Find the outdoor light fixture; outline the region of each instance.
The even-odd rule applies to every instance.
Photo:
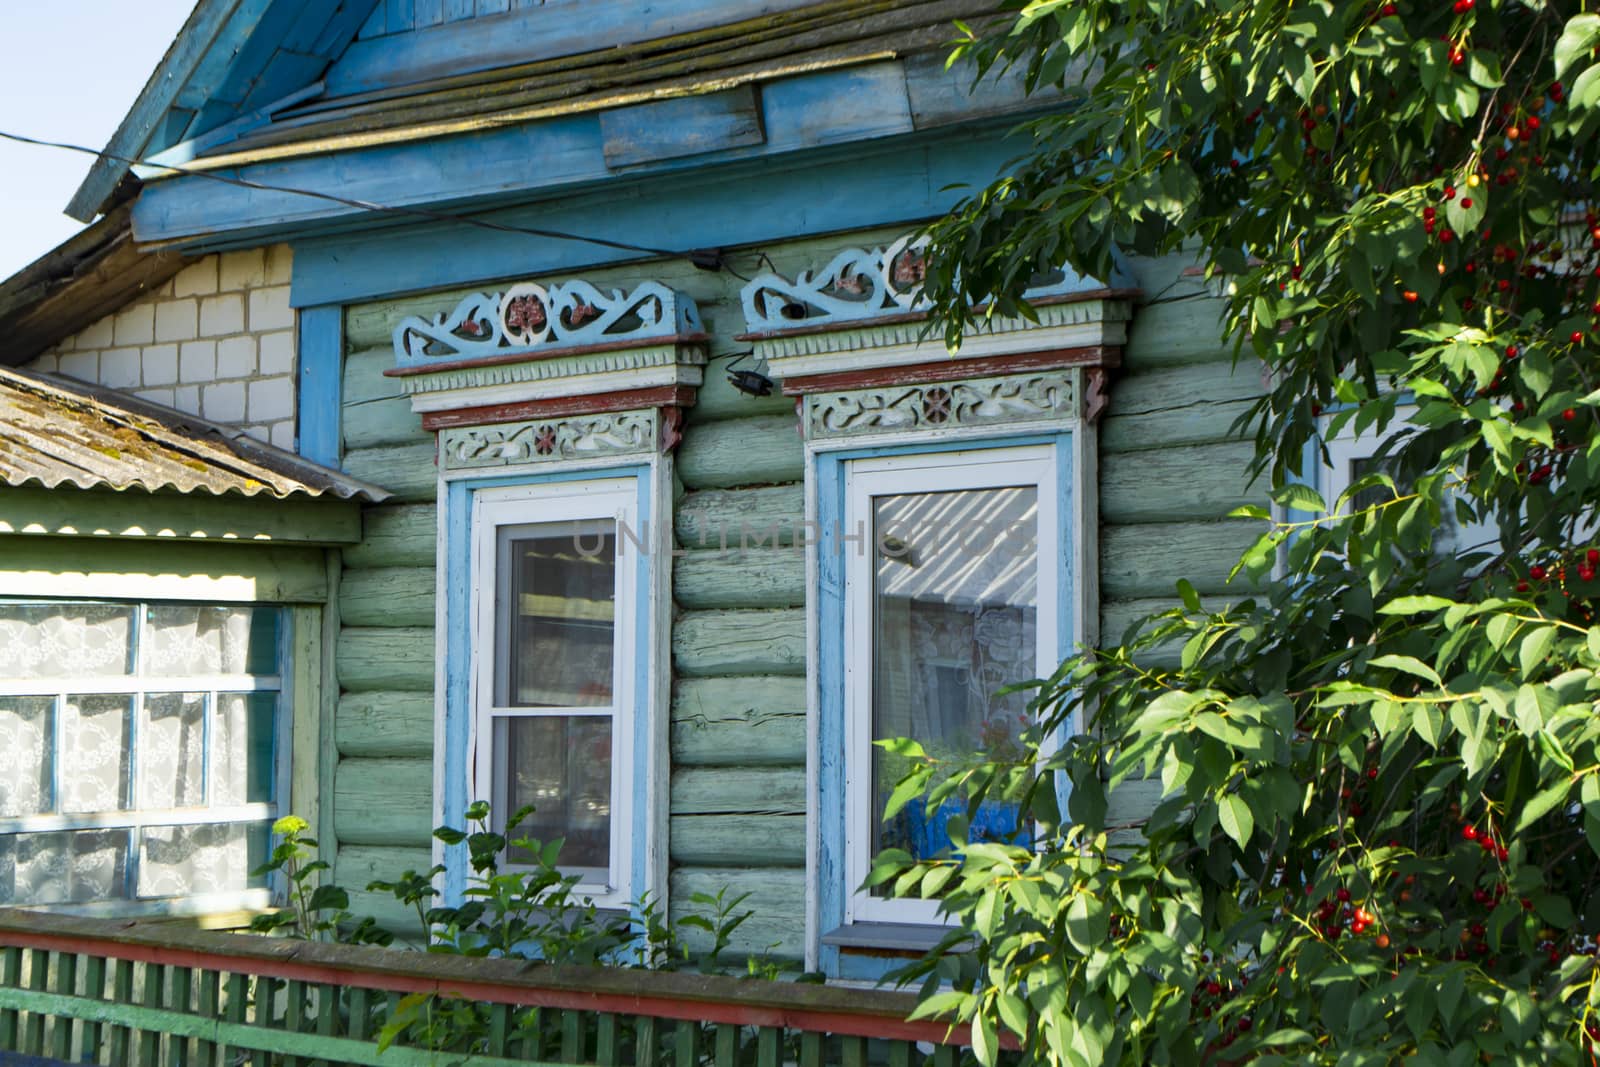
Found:
[[[754,370],[733,370],[738,364],[752,355],[751,351],[746,351],[731,362],[728,367],[727,380],[740,392],[748,396],[761,397],[771,395],[775,384],[770,378]]]

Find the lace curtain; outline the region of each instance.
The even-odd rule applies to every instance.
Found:
[[[273,798],[278,692],[146,692],[139,678],[205,678],[277,675],[278,610],[192,605],[0,603],[0,678],[14,692],[38,687],[39,695],[0,696],[0,820],[40,816],[98,816],[103,828],[0,833],[0,904],[50,904],[189,895],[245,889],[259,857],[260,822],[161,826],[162,813],[269,803]],[[123,692],[73,694],[71,688],[86,683]]]

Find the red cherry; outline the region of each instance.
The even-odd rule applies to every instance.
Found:
[[[1519,592],[1525,592],[1529,591],[1529,584],[1525,581],[1520,581],[1516,583],[1516,590]]]
[[[1341,902],[1348,902],[1351,898],[1351,894],[1347,888],[1341,887],[1335,893],[1335,898]]]
[[[1507,360],[1513,360],[1517,358],[1520,353],[1519,347],[1513,344],[1506,347],[1505,353]]]
[[[1581,344],[1584,339],[1584,335],[1582,331],[1573,331],[1570,337],[1571,344]]]
[[[1529,568],[1529,577],[1536,581],[1541,581],[1545,579],[1547,573],[1545,568],[1539,565],[1535,565]]]
[[[1453,200],[1456,195],[1456,189],[1452,186],[1448,185],[1444,187],[1443,193],[1445,200]]]
[[[1461,835],[1465,840],[1472,841],[1478,839],[1478,832],[1476,828],[1470,825],[1466,825],[1461,831]]]
[[[1402,294],[1404,301],[1408,303],[1415,303],[1419,300],[1419,295],[1416,291],[1406,290]]]
[[[1470,197],[1464,197],[1461,201],[1461,207],[1464,209],[1470,209],[1474,203]]]
[[[1501,862],[1507,862],[1509,855],[1508,848],[1501,846],[1496,849],[1496,858]]]
[[[1567,408],[1562,413],[1562,417],[1564,421],[1574,421],[1577,416],[1575,409]]]
[[[1592,548],[1586,551],[1586,561],[1591,567],[1600,566],[1600,549]]]

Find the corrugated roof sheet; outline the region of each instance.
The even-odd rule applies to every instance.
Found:
[[[328,498],[377,502],[391,495],[381,488],[328,469],[224,427],[115,392],[47,376],[0,368],[0,484],[13,487],[32,485],[55,488],[167,491],[221,495]]]
[[[831,0],[816,5],[665,38],[346,97],[317,100],[283,110],[265,126],[203,154],[189,166],[208,167],[356,146],[375,136],[382,143],[622,106],[647,100],[697,94],[805,71],[949,46],[956,39],[956,19],[980,20],[998,10],[998,0]]]

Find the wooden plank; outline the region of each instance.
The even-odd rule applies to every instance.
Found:
[[[1100,448],[1102,455],[1136,449],[1227,440],[1231,423],[1265,390],[1260,375],[1249,367],[1235,368],[1230,361],[1216,360],[1193,364],[1163,365],[1149,371],[1117,377],[1112,384],[1110,409],[1100,428]]]
[[[437,508],[431,504],[372,507],[364,509],[361,539],[358,543],[343,549],[343,557],[347,567],[434,566],[437,553]]]
[[[20,985],[22,970],[22,949],[14,946],[0,947],[0,988],[15,988]],[[19,1030],[19,1014],[14,1008],[0,1008],[0,1049],[16,1049]]]
[[[338,680],[346,691],[399,691],[432,692],[434,684],[434,641],[432,628],[411,627],[407,628],[346,628],[340,631],[337,648]]]
[[[805,762],[806,687],[804,678],[789,676],[740,676],[723,678],[680,678],[674,684],[672,698],[671,754],[675,766],[800,765]]]
[[[720,1024],[715,1027],[713,1061],[716,1067],[738,1067],[738,1061],[740,1028],[731,1024]]]
[[[351,406],[379,400],[404,399],[398,379],[385,376],[383,372],[396,366],[396,358],[392,343],[393,328],[402,316],[374,315],[370,308],[364,311],[350,310],[345,319],[344,342],[352,347],[344,362],[342,381],[342,404]],[[402,302],[410,315],[423,298]],[[353,331],[364,327],[376,327],[357,341]],[[430,309],[437,297],[428,301]]]
[[[434,441],[426,440],[418,443],[349,450],[345,455],[343,468],[348,474],[386,489],[400,501],[430,501],[434,499],[437,483]]]
[[[677,454],[677,471],[686,489],[731,488],[737,486],[799,482],[803,475],[803,449],[796,416],[763,416],[754,418],[730,420],[689,427]]]
[[[171,971],[171,989],[168,1007],[186,1013],[193,1012],[193,970],[188,967],[174,967]],[[167,1038],[168,1050],[168,1063],[173,1067],[189,1067],[191,1059],[190,1052],[190,1039],[184,1036],[174,1035]]]
[[[938,49],[904,57],[906,93],[913,122],[918,129],[1035,109],[1041,106],[1058,104],[1064,94],[1046,88],[1031,97],[1027,94],[1024,83],[1025,70],[1021,65],[989,72],[974,92],[974,68],[970,62],[948,63],[948,49]]]
[[[796,484],[725,490],[708,490],[686,493],[674,509],[674,528],[680,546],[693,551],[717,547],[757,547],[765,545],[793,545],[801,537],[804,509],[802,486]]]
[[[429,849],[341,844],[336,856],[333,881],[350,891],[352,913],[358,916],[371,916],[382,926],[410,938],[419,933],[416,913],[399,902],[391,894],[371,891],[367,888],[373,880],[395,882],[408,870],[424,873],[432,867],[432,854]]]
[[[1181,404],[1157,415],[1140,414],[1125,416],[1118,414],[1121,394],[1114,383],[1110,410],[1098,430],[1101,456],[1193,444],[1211,443],[1227,439],[1237,420],[1249,412],[1253,402],[1247,400],[1225,401],[1209,404]]]
[[[689,5],[670,4],[641,9],[585,6],[582,0],[549,0],[535,8],[489,20],[449,23],[402,36],[355,42],[328,73],[329,95],[338,96],[468,72],[569,55],[685,33],[753,16],[806,7],[817,0],[709,0]],[[396,21],[391,15],[388,33],[395,34]]]
[[[794,399],[783,395],[775,383],[773,390],[768,396],[752,396],[735,388],[728,379],[729,368],[740,355],[715,356],[708,362],[695,406],[689,413],[689,424],[733,418],[744,418],[762,415],[784,415],[794,411]],[[737,293],[733,293],[734,305],[730,310],[732,333],[743,332],[742,314],[737,307]],[[733,370],[764,372],[764,365],[751,358],[743,358]],[[706,314],[706,305],[701,303],[702,316]]]
[[[914,130],[906,88],[905,74],[899,59],[889,61],[856,65],[763,83],[762,96],[770,151],[790,151],[891,136]]]
[[[143,969],[143,993],[141,1004],[145,1010],[142,1014],[147,1017],[157,1014],[164,1005],[164,988],[167,968],[162,964],[146,963]],[[152,1020],[147,1027],[137,1031],[137,1061],[141,1064],[155,1064],[161,1048],[163,1035]]]
[[[1124,366],[1130,373],[1160,365],[1226,359],[1231,357],[1231,351],[1222,340],[1221,314],[1225,303],[1219,299],[1192,299],[1150,304],[1137,308],[1129,325],[1128,341],[1124,348]]]
[[[38,1056],[44,1053],[44,1033],[46,1013],[34,1011],[23,1015],[20,1041],[18,1047],[23,1053]],[[27,970],[26,989],[41,992],[46,989],[49,969],[50,954],[47,950],[33,949],[26,953],[26,964]]]
[[[116,552],[95,551],[81,539],[25,536],[0,538],[0,586],[12,596],[91,599],[163,598],[226,603],[274,602],[289,603],[317,603],[325,600],[327,588],[321,548],[187,542],[180,548],[170,544],[134,541],[118,542]]]
[[[70,217],[86,223],[94,220],[126,171],[128,165],[112,157],[141,158],[150,146],[150,138],[219,38],[235,41],[248,33],[265,12],[266,3],[223,2],[197,5],[108,143],[105,156],[98,157],[65,210]]]
[[[431,440],[431,435],[423,429],[421,416],[413,412],[408,399],[400,397],[351,402],[343,407],[343,445],[349,450],[411,444]]]
[[[110,1003],[133,1004],[134,962],[126,959],[117,959],[114,964],[112,997]],[[111,1026],[109,1040],[109,1064],[121,1064],[130,1062],[132,1034],[130,1027],[123,1025]],[[12,983],[7,983],[6,988],[12,988]]]
[[[803,768],[682,768],[674,770],[671,777],[670,810],[672,815],[708,815],[722,813],[757,815],[803,815],[805,811],[805,773]]]
[[[1271,505],[1261,482],[1251,486],[1245,469],[1254,455],[1254,445],[1243,441],[1158,449],[1102,457],[1099,482],[1099,501],[1102,523],[1113,524],[1223,519],[1234,509],[1248,504]]]
[[[745,957],[770,955],[783,960],[803,957],[806,874],[803,869],[738,869],[681,867],[673,871],[670,878],[671,913],[675,920],[687,914],[713,915],[713,907],[692,902],[691,897],[699,892],[714,897],[721,891],[727,901],[748,893],[743,902],[732,909],[735,915],[748,911],[752,914],[733,934],[726,960],[740,970]],[[683,933],[692,951],[703,951],[709,948],[709,934],[688,928]]]
[[[673,566],[673,597],[680,606],[693,610],[723,608],[778,608],[803,606],[805,602],[805,558],[798,547],[773,547],[763,548],[693,551],[677,558]]]
[[[340,757],[402,757],[431,758],[434,744],[434,698],[430,692],[373,691],[345,694],[338,701],[335,722],[335,738]]]
[[[299,378],[297,417],[298,451],[303,457],[336,469],[340,462],[340,417],[342,374],[342,308],[334,305],[301,308],[297,318],[298,340],[297,362]]]
[[[615,168],[762,143],[765,138],[760,106],[754,86],[747,84],[720,92],[658,101],[604,111],[599,117],[606,165]]]
[[[91,955],[85,958],[84,996],[92,1000],[106,1000],[107,961],[104,957]],[[87,1020],[83,1028],[81,1045],[82,1061],[99,1064],[103,1033],[101,1023]],[[11,1047],[4,1033],[4,1022],[0,1019],[0,1047]],[[215,1067],[202,1059],[200,1067]]]
[[[1242,575],[1237,584],[1230,587],[1226,577],[1244,551],[1262,533],[1262,523],[1242,520],[1199,523],[1164,523],[1104,528],[1101,540],[1101,590],[1106,599],[1171,596],[1178,578],[1187,578],[1200,593],[1236,592],[1248,588]]]
[[[214,970],[209,969],[199,972],[197,1013],[201,1018],[215,1019],[222,1018],[221,974]],[[208,1038],[203,1037],[196,1040],[196,1067],[217,1067],[219,1050],[217,1044]]]
[[[290,784],[287,810],[305,819],[320,840],[320,802],[323,795],[320,780],[323,760],[334,756],[322,747],[323,693],[323,611],[315,607],[299,607],[291,610],[289,622],[289,662],[291,669],[289,694],[291,709],[289,736]]]
[[[803,675],[806,668],[805,612],[797,609],[776,609],[767,611],[700,611],[682,613],[675,622],[672,638],[673,656],[677,671],[685,676],[774,675]]]
[[[433,796],[432,761],[417,759],[373,759],[349,758],[340,760],[335,775],[334,804],[334,829],[340,841],[350,845],[382,845],[426,847],[431,841]]]
[[[346,570],[341,578],[339,599],[342,622],[350,626],[432,626],[435,620],[435,574],[432,568],[403,567],[397,568],[354,569]]]
[[[662,248],[769,246],[788,240],[852,230],[912,224],[948,210],[962,194],[952,183],[985,184],[1026,143],[1007,140],[1003,129],[886,147],[871,146],[802,168],[787,162],[726,168],[715,175],[670,176],[652,184],[649,196],[620,197],[610,188],[506,212],[494,218],[515,225],[559,229],[625,241],[647,231]],[[442,227],[421,236],[414,227],[399,227],[404,239],[352,233],[296,244],[293,299],[296,304],[346,303],[526,273],[531,261],[551,276],[639,258],[636,252],[606,250],[584,243]],[[258,201],[248,212],[226,203],[198,204],[216,194],[187,187],[181,200],[153,201],[152,194],[176,184],[166,180],[144,189],[135,209],[136,234],[143,239],[180,236],[189,214],[195,226],[221,226],[220,212],[245,218],[271,212],[274,226],[285,229],[332,212],[290,197],[275,206]],[[441,142],[430,142],[429,167],[475,187],[526,185],[535,178],[525,162],[566,143],[533,145],[518,130],[465,137],[460,157],[440,158]],[[386,186],[397,176],[416,187],[415,166],[367,149],[360,165],[375,168],[373,181]],[[477,172],[486,140],[506,140],[507,178],[498,183]],[[771,203],[807,203],[807,211],[772,215]],[[383,193],[415,201],[421,194],[384,188]],[[327,178],[307,172],[308,182]]]
[[[49,1055],[58,1060],[70,1060],[73,1050],[73,1035],[75,1020],[68,1016],[57,1016],[51,1019],[50,1028]],[[78,955],[71,953],[57,954],[55,979],[53,986],[54,992],[72,997],[76,992]]]
[[[669,855],[674,864],[708,867],[740,867],[754,865],[773,867],[804,867],[806,858],[806,825],[803,813],[782,815],[751,815],[729,814],[677,816],[670,817]]]

